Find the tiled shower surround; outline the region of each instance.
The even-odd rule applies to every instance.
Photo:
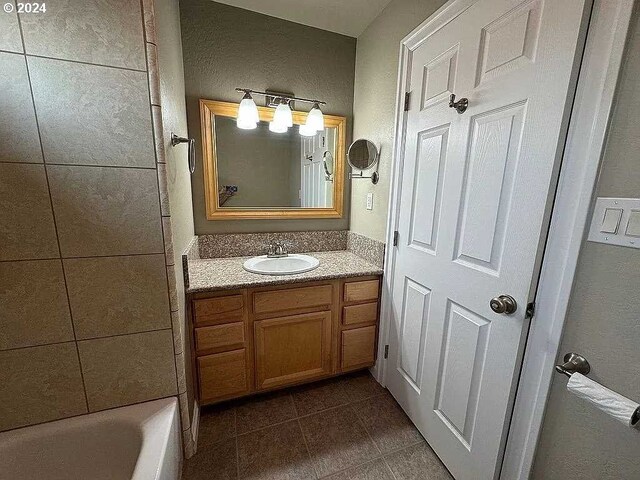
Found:
[[[166,185],[152,0],[91,2],[71,0],[50,7],[45,14],[0,14],[0,316],[0,431],[186,392],[182,332],[175,285],[175,270]],[[183,429],[189,429],[188,416],[183,415]]]

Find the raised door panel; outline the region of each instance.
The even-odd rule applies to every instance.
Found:
[[[200,399],[203,404],[234,397],[247,393],[250,389],[247,371],[246,349],[242,348],[237,350],[199,357],[197,359],[200,389]]]
[[[376,326],[369,326],[366,327],[342,331],[341,346],[341,367],[343,371],[358,369],[373,365],[375,361]]]
[[[331,374],[331,337],[332,319],[331,312],[318,312],[258,321],[254,322],[256,370],[257,389],[265,389],[297,383],[310,379]]]

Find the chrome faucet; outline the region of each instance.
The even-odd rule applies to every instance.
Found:
[[[269,258],[277,258],[284,257],[288,256],[288,254],[285,244],[281,242],[274,242],[268,245],[267,256]]]

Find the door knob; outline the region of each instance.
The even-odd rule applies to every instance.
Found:
[[[509,295],[501,295],[491,299],[490,304],[491,309],[496,313],[509,315],[514,313],[517,309],[517,303],[515,299]]]

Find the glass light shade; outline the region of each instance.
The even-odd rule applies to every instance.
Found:
[[[257,128],[257,123],[252,122],[248,121],[243,121],[239,118],[237,118],[236,123],[237,127],[241,129],[250,130]]]
[[[272,122],[269,122],[269,130],[274,133],[283,133],[287,132],[288,128],[284,125],[279,124],[274,121],[270,121]]]
[[[308,137],[312,137],[316,135],[317,131],[315,129],[311,128],[306,125],[299,125],[299,134],[302,136]]]
[[[255,124],[259,123],[259,115],[257,107],[254,101],[249,93],[246,93],[239,105],[237,119],[237,124],[239,128],[247,128],[248,125]]]
[[[284,126],[288,128],[293,126],[293,122],[291,109],[287,103],[280,103],[277,107],[274,114],[273,122],[279,125]]]
[[[307,116],[306,125],[309,128],[318,131],[324,130],[324,117],[322,111],[321,111],[318,103],[315,103],[313,107]]]

